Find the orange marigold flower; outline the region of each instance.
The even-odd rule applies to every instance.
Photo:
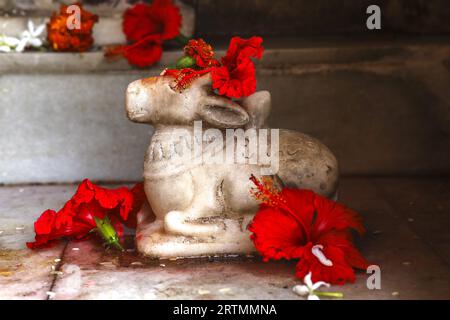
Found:
[[[83,9],[81,4],[77,3],[76,5],[80,7],[80,21],[79,28],[69,29],[67,25],[67,21],[69,17],[72,17],[73,12],[66,9],[70,6],[62,5],[59,13],[55,12],[52,15],[50,21],[47,25],[47,39],[54,51],[70,51],[83,52],[89,49],[92,45],[94,41],[92,34],[92,30],[95,23],[98,22],[98,16]]]

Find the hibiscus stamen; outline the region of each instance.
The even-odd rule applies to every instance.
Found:
[[[183,90],[187,88],[194,80],[200,77],[212,70],[209,68],[201,70],[195,70],[191,68],[185,68],[183,69],[168,69],[164,71],[163,75],[170,76],[175,78],[175,84],[171,88],[178,90]]]
[[[281,191],[276,188],[273,183],[272,179],[268,177],[263,177],[263,182],[259,181],[253,174],[250,176],[250,180],[254,183],[257,188],[256,190],[254,189],[251,190],[252,195],[258,200],[272,207],[281,209],[288,213],[296,220],[303,230],[307,240],[309,240],[309,230],[304,223],[292,209],[288,206],[287,202],[283,197]]]
[[[314,245],[311,249],[312,254],[324,265],[327,266],[333,266],[333,262],[326,257],[322,251],[324,247],[323,246],[323,245],[318,244],[320,245]]]

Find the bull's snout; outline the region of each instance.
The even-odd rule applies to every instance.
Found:
[[[143,80],[136,80],[128,85],[126,93],[126,109],[127,117],[131,120],[137,122],[150,122],[151,100],[149,94],[148,89]]]

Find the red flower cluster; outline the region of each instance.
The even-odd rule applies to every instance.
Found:
[[[155,0],[150,4],[139,3],[125,11],[123,18],[123,30],[130,45],[119,46],[108,48],[105,54],[108,57],[123,56],[132,64],[141,67],[147,67],[159,61],[162,53],[162,45],[164,41],[172,39],[176,37],[180,34],[181,20],[181,16],[178,8],[169,0]]]
[[[184,49],[186,55],[195,59],[196,66],[203,68],[207,68],[220,65],[219,63],[214,57],[214,52],[212,46],[208,44],[202,39],[194,40],[196,39],[190,39]]]
[[[217,89],[219,94],[232,98],[239,98],[251,95],[256,89],[256,84],[255,67],[252,58],[261,59],[263,53],[262,38],[258,37],[252,37],[249,39],[244,39],[237,37],[233,37],[230,42],[226,55],[221,59],[221,63],[214,58],[214,53],[211,46],[206,43],[201,39],[195,40],[190,40],[188,44],[185,48],[185,54],[193,59],[195,64],[187,68],[166,70],[164,75],[175,77],[176,89],[183,89],[188,85],[196,78],[206,73],[211,73],[212,83],[213,89]]]
[[[47,25],[47,39],[53,50],[58,51],[72,51],[83,52],[89,49],[92,45],[94,41],[92,34],[92,30],[95,23],[98,22],[98,16],[87,11],[82,8],[82,4],[76,4],[80,9],[81,16],[80,23],[80,28],[75,28],[72,30],[68,29],[67,24],[67,20],[72,13],[66,12],[69,6],[61,5],[59,14],[54,12],[51,17],[50,21]]]
[[[251,237],[256,248],[266,261],[270,259],[300,259],[296,268],[296,276],[302,279],[311,271],[313,282],[324,281],[333,284],[343,284],[355,280],[354,268],[366,269],[368,264],[353,245],[351,230],[356,230],[359,234],[363,234],[365,230],[357,213],[336,202],[320,196],[311,191],[307,190],[284,188],[280,191],[276,190],[267,182],[262,183],[253,176],[251,178],[257,187],[254,193],[255,197],[263,201],[248,230],[253,233]]]
[[[36,234],[35,238],[35,242],[30,242],[26,245],[32,249],[49,246],[56,240],[63,238],[84,239],[96,226],[95,218],[101,219],[108,218],[120,238],[123,234],[123,224],[131,228],[136,228],[136,214],[141,207],[145,199],[142,183],[135,185],[130,191],[127,187],[122,187],[115,189],[106,189],[95,185],[86,179],[79,186],[74,196],[57,212],[50,210],[43,212],[34,225]]]

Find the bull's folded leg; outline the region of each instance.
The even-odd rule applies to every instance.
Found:
[[[167,233],[176,234],[187,236],[195,236],[206,237],[215,235],[220,233],[224,231],[224,225],[213,221],[209,222],[204,219],[200,222],[195,222],[195,220],[199,215],[198,211],[192,209],[188,211],[172,211],[167,214],[164,219],[164,228]]]

